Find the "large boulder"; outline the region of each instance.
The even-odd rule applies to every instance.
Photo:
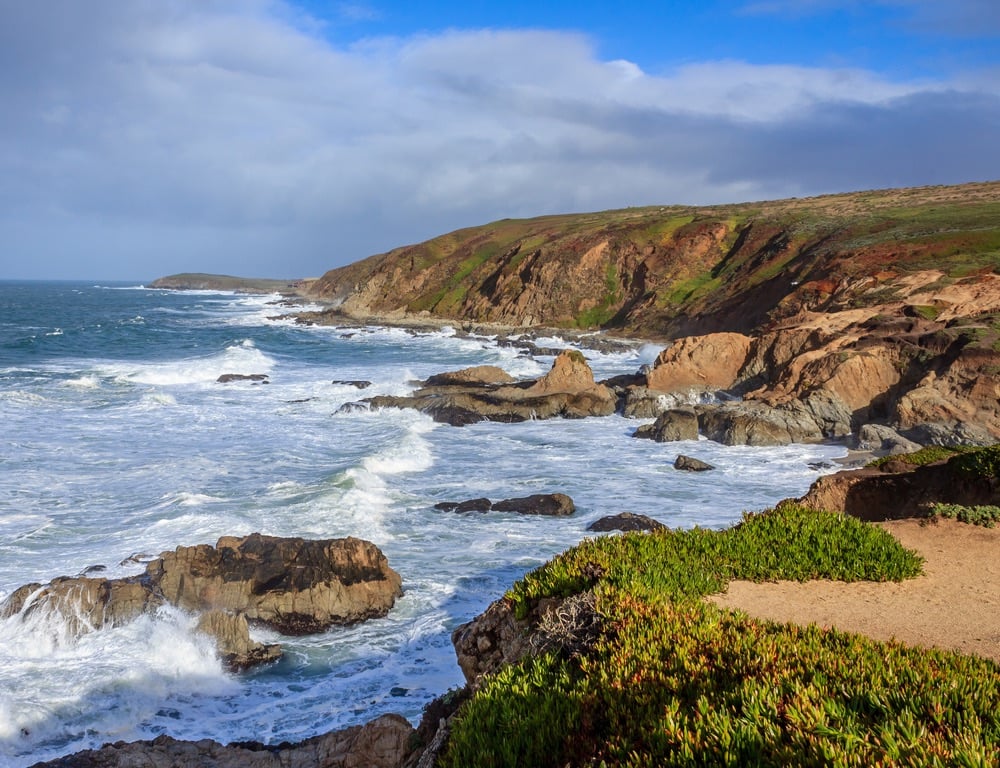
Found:
[[[660,415],[654,423],[640,426],[634,433],[633,437],[652,439],[658,442],[670,442],[688,440],[697,440],[699,427],[698,414],[694,408],[688,407],[672,409]]]
[[[565,516],[572,515],[575,511],[575,505],[572,499],[565,494],[558,493],[550,494],[537,494],[526,497],[515,498],[497,502],[492,505],[492,510],[500,512],[511,512],[528,515],[555,516]]]
[[[97,750],[87,750],[49,762],[37,763],[33,768],[159,768],[334,768],[400,768],[413,751],[414,729],[406,719],[398,715],[388,714],[364,724],[310,738],[300,742],[266,745],[256,742],[244,742],[225,745],[212,740],[183,741],[164,735],[150,741],[108,743]]]
[[[587,527],[587,531],[594,532],[608,532],[612,531],[635,532],[639,531],[648,532],[663,530],[668,526],[648,516],[629,512],[623,512],[615,515],[609,515],[596,520]]]
[[[773,407],[760,402],[751,402],[728,403],[717,406],[705,407],[699,411],[699,424],[701,432],[711,440],[728,445],[772,446],[821,441],[824,436],[820,428],[801,403],[797,401]]]
[[[701,472],[713,470],[714,466],[702,460],[684,455],[678,455],[675,460],[673,467],[678,470],[692,472]]]
[[[345,624],[385,615],[402,593],[400,576],[388,566],[386,558],[373,543],[353,538],[321,540],[270,537],[255,533],[244,538],[222,537],[215,546],[178,547],[174,552],[167,552],[147,567],[147,574],[169,602],[191,611],[221,610],[244,614],[248,620],[263,624],[285,634],[297,635],[322,631],[336,624]]]

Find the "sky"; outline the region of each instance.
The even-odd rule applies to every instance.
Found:
[[[502,218],[652,205],[739,202],[878,188],[1000,179],[1000,3],[995,0],[749,0],[685,2],[542,2],[465,0],[419,3],[390,0],[0,0],[0,279],[151,280],[158,276],[191,271],[261,277],[302,278],[408,243]]]

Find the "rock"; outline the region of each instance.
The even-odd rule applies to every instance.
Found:
[[[808,413],[804,405],[797,401],[774,407],[755,401],[727,403],[716,406],[704,406],[699,409],[699,428],[708,439],[728,445],[774,446],[795,443],[818,442],[824,438],[819,427]]]
[[[249,634],[249,626],[245,616],[241,614],[235,615],[219,611],[209,611],[199,617],[197,630],[209,635],[215,639],[217,648],[225,667],[231,671],[240,671],[263,664],[277,661],[283,655],[280,646],[276,644],[262,644],[252,640]]]
[[[451,372],[442,373],[430,376],[423,384],[428,387],[437,386],[509,384],[517,381],[505,371],[497,366],[482,365]]]
[[[244,614],[248,620],[259,622],[285,634],[297,635],[323,631],[336,624],[345,624],[385,615],[402,593],[400,576],[389,567],[385,557],[373,543],[353,538],[321,540],[281,538],[253,534],[244,538],[222,537],[215,546],[178,547],[174,552],[167,552],[147,567],[147,574],[168,601],[182,608],[195,611],[220,610]]]
[[[886,472],[878,468],[866,468],[844,471],[818,478],[806,494],[797,501],[807,507],[841,512],[872,522],[884,520],[926,516],[931,505],[938,502],[971,506],[1000,504],[1000,477],[964,476],[946,460],[919,467],[898,461],[888,468],[895,471]]]
[[[509,384],[461,383],[422,387],[409,397],[379,396],[366,400],[373,407],[413,408],[428,414],[437,421],[455,426],[463,426],[485,420],[509,423],[558,417],[573,418],[610,415],[615,412],[617,401],[610,389],[594,382],[593,375],[582,354],[570,349],[557,357],[550,372],[535,382]]]
[[[519,514],[551,516],[565,516],[572,515],[575,511],[574,501],[567,495],[559,493],[551,494],[537,494],[526,497],[510,499],[492,504],[492,510],[500,512],[514,512]]]
[[[665,529],[665,525],[656,520],[645,515],[624,512],[619,514],[602,517],[588,526],[587,530],[595,532],[606,532],[618,530],[627,532],[644,531],[648,532]]]
[[[177,547],[149,563],[143,576],[118,579],[59,577],[47,585],[29,584],[18,588],[0,606],[0,619],[20,615],[23,619],[40,610],[61,613],[69,632],[77,635],[107,626],[118,626],[169,603],[190,611],[205,614],[199,628],[218,639],[223,659],[235,669],[275,659],[277,648],[252,643],[246,625],[248,620],[264,624],[288,635],[322,631],[335,624],[351,623],[386,614],[402,591],[400,578],[374,544],[353,538],[324,540],[285,539],[254,534],[245,538],[224,537],[214,546]]]
[[[687,390],[693,387],[711,390],[725,390],[733,387],[750,350],[751,338],[739,333],[713,333],[702,336],[692,336],[679,339],[660,353],[647,377],[647,388],[663,392],[671,392]]]
[[[235,743],[224,745],[212,740],[182,741],[163,735],[151,741],[107,744],[96,750],[87,750],[49,762],[35,764],[34,768],[165,768],[317,768],[400,768],[412,751],[411,744],[415,731],[406,719],[389,713],[365,724],[318,736],[293,744],[266,745],[256,742]]]
[[[458,627],[452,634],[452,641],[456,651],[458,663],[469,685],[473,690],[477,688],[483,676],[497,671],[505,665],[518,662],[530,653],[532,648],[530,635],[531,623],[528,619],[519,620],[515,617],[511,603],[504,598],[493,603],[481,614],[469,622]]]
[[[856,444],[859,450],[870,451],[888,455],[912,453],[920,449],[921,445],[904,437],[890,427],[877,424],[864,424],[859,431]]]
[[[678,455],[675,460],[673,467],[678,470],[699,472],[713,470],[715,467],[701,460],[683,455]]]
[[[699,422],[697,413],[694,408],[676,408],[661,414],[653,424],[640,426],[634,433],[633,437],[653,439],[658,442],[669,442],[687,440],[697,440]]]
[[[952,421],[947,423],[925,423],[919,424],[904,431],[905,436],[919,445],[953,446],[967,445],[978,446],[989,446],[997,442],[993,435],[984,427],[973,423]]]
[[[477,498],[468,500],[461,502],[441,502],[434,505],[434,508],[444,511],[452,511],[457,513],[480,512],[487,512],[491,510],[492,506],[491,500],[487,498]]]
[[[268,383],[269,376],[266,374],[245,374],[227,373],[221,375],[216,379],[217,383],[230,383],[240,381],[250,381],[256,383]]]
[[[360,389],[366,389],[372,385],[372,381],[362,380],[334,380],[330,383],[337,385],[351,386]]]

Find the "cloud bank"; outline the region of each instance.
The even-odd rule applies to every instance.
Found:
[[[455,228],[505,217],[650,204],[726,202],[888,186],[948,183],[1000,177],[1000,88],[992,78],[971,73],[955,82],[898,82],[864,70],[752,65],[738,60],[700,62],[653,75],[626,61],[601,61],[586,36],[533,29],[453,31],[402,39],[371,39],[340,49],[326,42],[319,25],[278,0],[93,0],[51,0],[45,3],[3,3],[0,42],[0,277],[151,278],[167,272],[192,270],[299,277]]]

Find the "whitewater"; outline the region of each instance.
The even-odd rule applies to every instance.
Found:
[[[141,573],[147,560],[163,551],[253,532],[314,538],[359,537],[376,543],[403,578],[405,594],[386,618],[296,639],[256,630],[255,639],[282,644],[286,656],[277,664],[239,675],[225,672],[210,640],[194,631],[195,618],[175,609],[73,638],[59,616],[0,619],[0,765],[16,768],[108,742],[170,736],[183,739],[294,741],[397,711],[416,723],[426,702],[463,683],[449,635],[496,599],[521,575],[589,535],[585,528],[599,517],[624,511],[648,515],[672,527],[725,527],[743,514],[802,492],[846,450],[838,446],[728,447],[702,440],[667,445],[630,437],[638,422],[618,417],[450,427],[413,411],[340,408],[376,394],[406,394],[430,374],[481,364],[497,365],[519,378],[537,377],[550,368],[553,358],[526,356],[488,336],[465,336],[450,328],[415,333],[398,328],[299,326],[275,296],[152,290],[130,285],[0,282],[0,601],[22,584],[87,572],[112,578]],[[546,492],[567,493],[579,509],[571,518],[541,518],[498,513],[459,516],[434,510],[435,503],[485,496],[495,500]],[[640,344],[613,355],[584,350],[598,379],[634,371],[653,360],[660,347]],[[677,453],[691,454],[718,467],[713,473],[683,473],[671,468]],[[216,381],[229,374],[266,374],[268,383]],[[546,346],[573,346],[557,337],[539,341]]]

